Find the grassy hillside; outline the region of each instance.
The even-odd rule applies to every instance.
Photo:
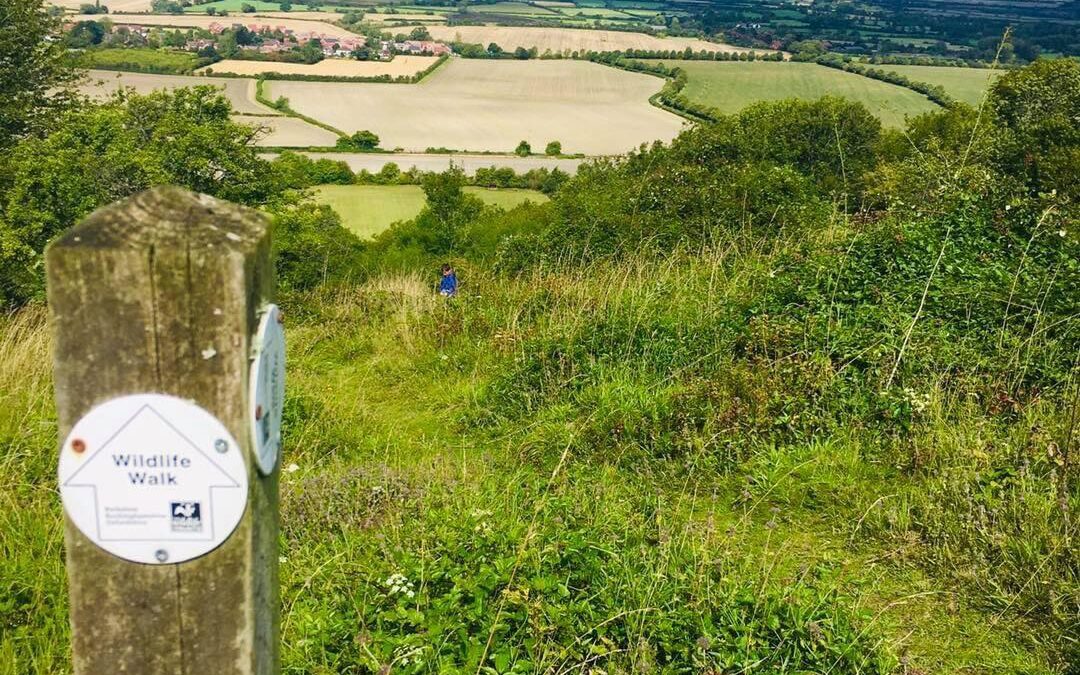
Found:
[[[724,113],[735,113],[756,102],[795,98],[811,100],[827,95],[839,96],[862,103],[888,126],[902,127],[906,116],[912,116],[935,109],[935,105],[922,96],[905,88],[810,63],[780,62],[732,62],[678,61],[670,64],[687,71],[688,83],[682,94],[691,101],[713,107]]]
[[[877,68],[902,74],[912,80],[941,85],[953,97],[968,104],[978,106],[992,83],[1001,75],[1003,71],[994,71],[989,69],[933,66],[882,65]]]
[[[332,207],[341,216],[343,225],[361,237],[368,238],[380,233],[396,221],[407,220],[419,214],[425,203],[425,196],[418,185],[325,185],[317,188],[316,200]],[[466,191],[479,197],[487,204],[510,208],[527,201],[542,203],[549,200],[544,194],[533,190],[468,187]]]
[[[0,673],[64,673],[70,669],[61,510],[55,485],[56,426],[39,260],[47,241],[94,208],[155,184],[172,182],[263,209],[272,216],[276,277],[287,319],[289,354],[281,486],[281,571],[283,672],[324,674],[743,673],[799,675],[1075,674],[1080,658],[1080,470],[1080,206],[1080,63],[1054,60],[1003,76],[983,112],[962,105],[913,119],[903,131],[888,129],[862,105],[835,98],[760,104],[619,158],[590,161],[574,177],[489,175],[483,180],[543,187],[552,199],[502,211],[465,191],[465,173],[354,175],[343,163],[283,153],[271,164],[261,159],[224,99],[209,90],[184,90],[78,105],[37,135],[12,137],[0,168],[0,295],[8,308],[0,323]],[[361,242],[329,207],[308,201],[307,187],[359,181],[418,182],[427,200],[419,214]],[[459,270],[460,295],[444,300],[431,290],[446,259]]]

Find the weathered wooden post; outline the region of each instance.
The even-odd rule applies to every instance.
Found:
[[[117,673],[199,675],[274,673],[279,671],[277,426],[282,383],[275,369],[276,410],[265,410],[253,401],[256,375],[250,372],[257,333],[264,330],[274,287],[267,222],[259,212],[177,188],[162,186],[100,209],[53,244],[47,252],[48,294],[55,344],[54,367],[60,438],[60,486],[64,505],[74,669],[77,674]],[[258,460],[259,446],[275,455]]]

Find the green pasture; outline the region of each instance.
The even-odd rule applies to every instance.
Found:
[[[329,205],[341,215],[344,225],[361,237],[373,237],[387,228],[394,222],[414,218],[422,209],[426,200],[420,186],[412,185],[325,185],[317,188],[316,201]],[[549,199],[540,192],[522,189],[497,189],[474,187],[465,187],[466,192],[479,197],[488,204],[510,209],[526,201],[545,202]]]
[[[886,65],[874,67],[904,75],[914,81],[919,81],[942,86],[954,98],[973,105],[978,105],[989,86],[1003,72],[986,69],[940,66],[920,66]]]
[[[810,63],[774,62],[726,62],[680,61],[673,64],[687,71],[688,83],[683,93],[689,100],[714,107],[726,113],[733,113],[760,101],[796,98],[811,100],[827,95],[839,96],[862,103],[887,125],[897,127],[902,125],[906,116],[912,116],[935,109],[935,105],[923,96],[908,89],[858,75]]]
[[[196,55],[188,52],[169,51],[146,48],[102,48],[84,50],[79,55],[80,66],[92,69],[121,70],[154,73],[182,73],[189,72],[198,66],[199,60]]]

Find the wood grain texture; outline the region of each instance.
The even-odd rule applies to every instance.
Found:
[[[175,565],[144,565],[121,560],[96,547],[68,521],[66,528],[74,671],[80,674],[126,673],[183,675],[276,673],[278,669],[278,475],[261,476],[252,453],[246,410],[251,343],[261,307],[272,300],[273,280],[267,222],[259,212],[176,188],[161,186],[97,211],[50,246],[46,256],[60,439],[95,405],[120,395],[154,392],[190,399],[217,416],[244,448],[249,475],[249,502],[239,526],[222,545],[202,558]]]

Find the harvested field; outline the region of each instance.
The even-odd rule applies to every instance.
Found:
[[[663,79],[580,61],[545,60],[511,61],[452,59],[418,85],[366,83],[324,83],[289,81],[267,81],[268,97],[287,96],[296,111],[350,133],[366,128],[380,135],[382,147],[421,152],[432,146],[462,151],[511,152],[523,138],[539,153],[550,140],[561,140],[564,152],[597,155],[621,154],[645,142],[669,140],[679,133],[684,120],[650,105],[647,99],[661,88]]]
[[[255,76],[265,73],[278,73],[284,75],[326,76],[337,77],[373,77],[387,75],[394,77],[415,75],[429,67],[436,61],[438,57],[426,56],[397,56],[391,61],[358,61],[354,59],[326,59],[314,64],[293,63],[241,60],[224,60],[202,69],[198,72],[226,73]]]
[[[676,65],[687,72],[688,82],[683,94],[690,100],[717,108],[723,112],[732,113],[759,101],[789,98],[816,99],[825,95],[840,96],[863,104],[888,126],[902,126],[906,117],[933,110],[937,107],[925,97],[911,90],[855,74],[810,63],[780,62],[726,62],[680,61],[669,65]]]
[[[363,20],[367,22],[376,23],[402,22],[445,23],[447,20],[447,16],[440,14],[406,14],[396,13],[378,14],[369,12],[364,14]]]
[[[353,171],[367,170],[371,172],[377,172],[385,165],[392,162],[398,165],[401,170],[417,169],[423,171],[443,172],[452,166],[459,167],[469,175],[473,175],[478,168],[505,167],[511,168],[520,174],[538,168],[559,169],[570,174],[576,173],[578,167],[585,159],[564,159],[545,157],[520,157],[513,155],[453,154],[383,153],[332,153],[304,152],[314,159],[324,158],[345,161]]]
[[[181,28],[208,28],[213,23],[227,25],[233,22],[250,23],[270,23],[270,19],[253,19],[248,15],[222,17],[194,15],[109,14],[107,18],[117,25],[167,26]],[[335,37],[354,37],[355,34],[343,28],[325,22],[290,18],[275,18],[271,19],[274,26],[282,26],[298,32],[313,32]],[[101,19],[102,15],[77,15],[71,18],[76,21]]]
[[[484,26],[428,26],[429,31],[435,39],[448,42],[459,40],[468,43],[488,44],[494,42],[505,50],[536,47],[541,53],[549,49],[553,52],[596,51],[619,51],[629,49],[636,49],[660,51],[683,50],[688,46],[697,51],[736,52],[749,50],[691,38],[662,38],[642,33],[586,29],[560,28]]]
[[[85,80],[80,84],[79,89],[84,94],[95,97],[104,97],[121,88],[132,88],[138,93],[146,94],[156,90],[195,86],[213,86],[221,88],[237,113],[261,115],[276,115],[280,113],[255,102],[255,81],[247,79],[216,78],[193,76],[164,75],[96,70],[90,70]]]
[[[931,66],[878,65],[873,67],[883,70],[899,73],[914,81],[919,81],[942,86],[948,94],[959,100],[972,105],[978,105],[989,87],[1003,72],[976,68]]]
[[[281,116],[271,117],[240,115],[235,115],[234,121],[256,126],[262,126],[268,129],[268,133],[257,141],[256,145],[266,147],[293,147],[302,148],[315,146],[322,147],[333,146],[339,137],[332,132],[308,123],[298,118]]]
[[[326,185],[316,188],[315,201],[330,205],[342,218],[343,224],[359,236],[366,238],[375,236],[395,222],[411,219],[420,213],[425,203],[425,196],[420,187],[415,185]],[[542,203],[548,201],[548,197],[537,191],[518,189],[495,189],[467,186],[464,192],[477,196],[486,203],[509,209],[527,201]]]

